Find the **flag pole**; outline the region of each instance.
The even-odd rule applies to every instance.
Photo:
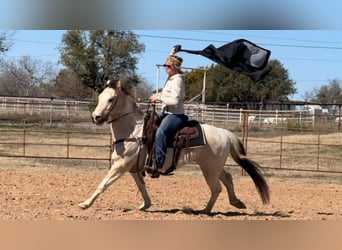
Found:
[[[206,83],[206,70],[204,70],[203,82],[202,97],[202,104],[205,104],[205,97]]]

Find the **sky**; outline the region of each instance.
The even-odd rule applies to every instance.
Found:
[[[137,35],[140,42],[144,43],[146,47],[145,52],[139,55],[138,74],[144,78],[151,86],[156,87],[165,81],[166,75],[163,68],[157,71],[157,64],[163,64],[171,49],[175,45],[181,45],[183,49],[196,50],[201,50],[210,44],[218,47],[237,39],[243,38],[271,51],[271,59],[278,59],[288,71],[289,78],[293,80],[298,93],[290,97],[291,100],[303,100],[306,92],[311,92],[323,85],[327,85],[330,81],[335,79],[342,80],[342,30],[153,30],[141,29],[132,31]],[[22,56],[27,55],[45,62],[50,62],[62,67],[58,62],[60,56],[58,48],[61,44],[61,39],[66,30],[15,30],[11,38],[13,45],[5,55],[5,59],[18,59]],[[179,52],[179,56],[184,57],[183,66],[191,68],[210,66],[213,62],[202,56]]]

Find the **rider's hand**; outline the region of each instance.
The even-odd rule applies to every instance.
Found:
[[[171,49],[171,50],[169,55],[172,56],[174,56],[176,53],[176,51],[174,47]]]

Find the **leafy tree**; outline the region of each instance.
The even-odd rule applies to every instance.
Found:
[[[91,96],[92,92],[90,88],[89,88],[84,85],[80,84],[77,75],[73,72],[69,70],[65,69],[62,69],[57,76],[53,91],[55,95],[62,98],[73,99],[87,99]]]
[[[266,76],[264,80],[257,83],[258,88],[257,92],[259,97],[259,101],[285,101],[289,100],[288,96],[296,93],[295,82],[289,78],[288,70],[284,68],[282,64],[277,60],[270,60],[269,65],[272,69],[270,73]]]
[[[78,30],[72,30],[63,35],[62,42],[62,46],[60,47],[61,59],[62,64],[69,70],[75,73],[79,80],[79,82],[88,87],[99,92],[103,89],[106,80],[114,76],[125,79],[128,84],[135,86],[139,83],[139,78],[136,74],[138,58],[133,55],[144,52],[145,46],[139,43],[135,34],[129,31],[107,30],[94,30],[90,31]]]
[[[200,100],[201,94],[203,87],[203,71],[201,70],[193,70],[186,74],[186,95],[185,99],[188,100]]]
[[[341,104],[342,102],[342,83],[339,79],[335,79],[330,81],[328,81],[330,82],[326,85],[321,86],[319,89],[314,89],[313,94],[313,98],[310,100],[313,101],[319,102],[323,104],[333,104],[329,106],[333,113],[336,113],[338,110],[338,106],[334,104]]]
[[[289,80],[288,72],[278,60],[271,60],[269,63],[271,70],[269,74],[262,80],[254,83],[250,78],[241,73],[232,70],[218,64],[210,66],[207,71],[206,90],[206,102],[213,102],[217,103],[224,102],[256,102],[279,101],[283,101],[288,100],[288,96],[296,93],[295,84],[290,78]],[[191,92],[186,94],[190,97],[196,93],[200,93],[202,88],[203,72],[199,70],[193,70],[187,77],[187,91]]]
[[[324,104],[341,103],[342,103],[342,84],[340,80],[335,79],[330,81],[328,81],[330,82],[326,85],[321,86],[318,90],[314,90],[315,95],[314,96],[312,100],[315,101],[320,102]]]

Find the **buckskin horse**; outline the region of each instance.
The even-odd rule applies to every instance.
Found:
[[[143,198],[143,203],[138,209],[145,211],[151,207],[151,200],[145,185],[143,177],[145,160],[147,155],[146,148],[142,142],[143,124],[142,120],[144,116],[143,112],[139,109],[133,99],[122,85],[121,81],[117,79],[108,80],[106,88],[98,95],[98,102],[96,107],[92,114],[92,119],[95,124],[100,125],[106,122],[110,124],[111,133],[113,140],[112,165],[104,178],[90,197],[83,202],[77,205],[83,209],[89,208],[100,194],[104,192],[109,186],[127,172],[131,174]],[[245,204],[237,198],[235,193],[231,174],[224,169],[225,162],[229,156],[240,166],[247,172],[252,179],[263,203],[267,204],[270,198],[268,185],[261,172],[260,165],[247,157],[243,144],[236,135],[225,129],[206,124],[201,124],[202,129],[205,137],[205,144],[200,147],[193,147],[181,150],[177,168],[187,163],[190,157],[191,161],[198,164],[202,172],[211,194],[206,206],[201,212],[209,215],[222,189],[220,181],[227,189],[229,201],[232,206],[239,208],[246,208]],[[172,150],[168,148],[167,156],[163,170],[168,169],[172,161]]]

